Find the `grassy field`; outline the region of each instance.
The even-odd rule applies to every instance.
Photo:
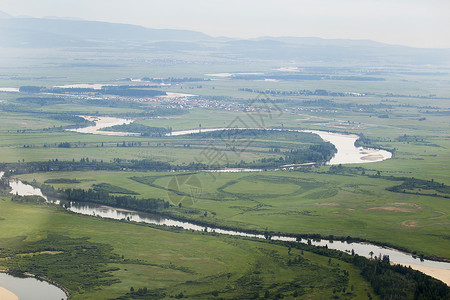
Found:
[[[128,116],[140,124],[177,130],[215,127],[248,127],[314,129],[363,134],[370,142],[368,146],[395,150],[393,158],[386,161],[354,166],[366,168],[332,174],[328,166],[315,167],[309,172],[287,171],[252,173],[178,173],[113,171],[54,172],[23,174],[17,177],[30,182],[47,183],[57,188],[104,188],[118,193],[135,194],[137,198],[161,198],[174,204],[164,212],[176,217],[218,226],[296,234],[319,234],[323,236],[354,237],[388,244],[420,254],[450,258],[449,245],[450,214],[447,195],[435,189],[411,188],[403,193],[386,190],[403,183],[390,177],[410,177],[450,185],[450,159],[448,70],[414,66],[385,67],[382,76],[386,81],[316,80],[285,80],[277,81],[239,80],[205,75],[213,73],[263,72],[273,74],[287,63],[278,61],[245,63],[221,58],[206,58],[199,54],[182,54],[176,63],[150,63],[164,58],[164,54],[134,53],[112,65],[110,59],[119,55],[113,48],[101,53],[71,53],[73,61],[88,62],[85,67],[67,64],[67,53],[55,50],[45,54],[45,59],[36,60],[42,53],[22,50],[16,54],[29,59],[2,60],[3,66],[0,87],[45,86],[79,83],[100,83],[131,84],[123,78],[158,77],[197,77],[215,79],[210,81],[188,82],[159,88],[163,91],[200,95],[199,106],[181,99],[179,105],[164,101],[121,99],[121,103],[91,103],[64,96],[64,101],[42,105],[16,98],[34,95],[0,92],[0,163],[35,162],[89,159],[108,162],[114,159],[149,159],[184,166],[196,160],[210,143],[220,148],[233,163],[280,157],[270,149],[278,146],[285,151],[293,147],[308,145],[312,141],[292,141],[281,137],[259,138],[238,157],[218,141],[187,137],[125,137],[82,134],[58,130],[60,126],[74,125],[69,121],[52,117],[70,114]],[[353,267],[341,261],[328,262],[328,258],[295,249],[289,255],[287,247],[264,242],[112,221],[70,214],[57,208],[12,202],[4,194],[0,199],[0,248],[5,249],[0,259],[0,267],[17,266],[48,275],[68,287],[76,299],[129,298],[146,287],[150,296],[206,298],[245,298],[283,295],[287,298],[328,299],[332,297],[363,299],[374,292]],[[284,92],[303,90],[366,94],[362,96],[277,95],[268,97],[272,109],[263,122],[259,113],[245,111],[245,104],[258,98],[259,94],[238,89],[270,90]],[[154,118],[141,116],[148,110],[173,105],[187,110],[185,114]],[[372,69],[364,65],[341,71],[360,74]],[[180,182],[195,177],[195,185],[172,186],[174,177]],[[56,254],[40,254],[51,243]],[[306,62],[302,66],[327,67],[318,62]],[[119,147],[122,143],[139,142],[141,146]],[[71,148],[57,147],[62,142],[70,142]],[[341,70],[337,67],[326,72],[338,75]],[[348,282],[343,282],[343,270],[349,273]],[[28,253],[39,253],[26,260],[22,258]],[[88,251],[91,261],[85,261],[84,250]],[[288,264],[298,257],[302,263]],[[94,56],[95,60],[87,61],[86,56]],[[441,74],[423,75],[437,71]],[[203,63],[189,63],[194,59]]]
[[[450,225],[447,198],[390,192],[385,189],[400,184],[401,182],[359,175],[342,175],[322,173],[307,173],[291,171],[252,173],[207,173],[189,174],[126,172],[96,172],[67,172],[41,173],[21,175],[20,178],[30,182],[34,180],[41,183],[54,178],[77,178],[81,183],[69,184],[51,184],[57,188],[91,188],[94,184],[105,183],[131,190],[137,193],[143,198],[149,197],[158,198],[177,204],[187,195],[186,201],[191,199],[193,185],[185,184],[174,189],[170,182],[176,175],[180,183],[192,176],[198,179],[197,190],[192,202],[186,203],[188,209],[171,207],[168,212],[175,216],[216,225],[247,229],[267,230],[277,232],[299,234],[316,233],[325,236],[331,235],[343,237],[351,236],[389,244],[428,255],[435,255],[448,258],[450,254],[446,246],[448,242],[448,229]],[[187,213],[192,208],[198,209],[196,213]]]
[[[445,198],[388,192],[386,188],[399,184],[383,178],[372,178],[355,174],[320,174],[329,170],[325,167],[311,173],[287,172],[248,174],[197,174],[203,190],[193,206],[199,214],[185,214],[182,210],[172,209],[171,214],[181,217],[214,224],[251,229],[278,231],[288,233],[318,233],[322,235],[351,236],[392,244],[404,249],[448,258],[448,209]],[[450,181],[448,165],[450,141],[447,133],[448,122],[445,116],[437,113],[427,114],[425,120],[419,120],[422,113],[416,101],[409,99],[412,106],[397,106],[387,111],[389,118],[378,118],[377,113],[339,109],[333,114],[324,110],[299,112],[293,115],[287,112],[264,120],[266,127],[306,128],[352,132],[365,135],[373,141],[373,146],[395,149],[394,157],[386,161],[360,165],[368,170],[368,174],[375,174],[379,170],[382,176],[412,177],[440,182],[449,185]],[[138,137],[116,137],[80,134],[69,132],[44,132],[38,129],[67,124],[57,121],[48,122],[31,115],[26,117],[4,113],[0,151],[2,161],[9,162],[23,161],[76,160],[86,157],[107,162],[115,158],[130,159],[150,159],[182,165],[195,161],[210,142],[221,148],[217,141],[185,137],[152,138]],[[74,172],[21,175],[28,181],[35,179],[41,183],[50,178],[81,178],[80,184],[54,184],[57,188],[90,188],[93,184],[106,183],[132,190],[140,197],[170,199],[176,202],[178,196],[167,189],[173,174],[114,172]],[[225,127],[238,122],[252,123],[258,114],[233,111],[214,111],[196,108],[184,115],[157,119],[137,120],[140,124],[174,129],[201,128]],[[223,148],[231,162],[248,161],[279,156],[275,153],[270,153],[269,148],[278,145],[287,149],[295,142],[281,138],[267,139],[259,137],[240,157]],[[430,99],[428,104],[445,109],[446,101]],[[124,142],[141,142],[141,147],[116,147]],[[355,99],[342,97],[334,100],[337,104],[353,103]],[[56,148],[57,144],[64,141],[72,143],[72,149]],[[381,102],[378,97],[367,98],[368,103],[376,104]],[[16,129],[35,129],[28,132],[17,134]],[[289,101],[304,101],[301,97]],[[352,120],[345,124],[338,120]],[[205,218],[204,211],[210,212]],[[15,122],[22,117],[23,122]],[[23,145],[33,145],[30,149]],[[227,80],[225,86],[231,87]]]
[[[267,293],[272,298],[278,296],[291,298],[325,299],[335,295],[342,299],[361,298],[374,293],[352,265],[333,259],[330,263],[327,257],[296,249],[289,251],[288,247],[239,238],[223,236],[215,236],[181,230],[171,230],[71,214],[54,207],[40,206],[11,202],[8,196],[0,196],[0,243],[4,251],[0,259],[0,267],[18,266],[31,272],[48,275],[68,288],[74,299],[105,299],[121,297],[129,298],[131,286],[136,291],[148,288],[147,297],[156,298],[163,295],[167,298],[181,295],[188,297],[208,299],[218,297],[248,299],[257,296],[262,297]],[[74,256],[77,252],[77,246],[97,252],[94,258],[85,258],[81,255]],[[83,272],[76,271],[85,263],[90,260],[91,270]],[[87,282],[86,278],[91,275],[98,279]],[[42,251],[50,247],[53,252],[47,254]],[[23,255],[32,251],[33,255]],[[55,234],[61,242],[55,239]]]

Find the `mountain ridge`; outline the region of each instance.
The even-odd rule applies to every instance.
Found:
[[[339,62],[358,61],[362,62],[377,63],[381,61],[391,64],[395,63],[428,64],[450,64],[450,49],[434,48],[417,48],[400,45],[392,45],[369,40],[327,39],[316,37],[301,37],[285,36],[280,37],[266,36],[248,39],[244,39],[221,37],[213,37],[198,31],[175,29],[154,29],[136,25],[95,21],[54,18],[1,17],[8,14],[0,12],[0,48],[28,48],[105,47],[133,51],[142,51],[178,54],[207,51],[211,54],[228,57],[232,59],[283,60]]]

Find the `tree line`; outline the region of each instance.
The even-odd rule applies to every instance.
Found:
[[[332,258],[338,259],[354,265],[360,270],[360,274],[370,283],[375,293],[382,299],[413,299],[417,300],[436,299],[450,299],[450,287],[444,283],[434,278],[424,274],[409,267],[405,267],[400,265],[391,265],[388,256],[380,257],[373,259],[366,258],[353,253],[350,255],[337,250],[329,249],[325,247],[319,247],[297,243],[289,243],[290,247],[302,249]],[[368,294],[368,299],[372,299],[372,295]]]
[[[86,190],[80,189],[55,189],[52,185],[43,184],[39,186],[44,195],[52,198],[56,198],[70,202],[84,202],[93,203],[128,209],[137,210],[145,212],[153,212],[167,208],[170,206],[169,202],[155,198],[147,198],[139,199],[135,196],[123,195],[118,196],[112,195],[105,189],[90,189]]]

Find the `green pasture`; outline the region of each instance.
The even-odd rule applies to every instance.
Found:
[[[450,257],[447,247],[450,223],[447,198],[389,192],[385,188],[400,184],[401,182],[358,175],[335,175],[323,173],[307,173],[291,171],[248,173],[196,173],[108,172],[93,172],[61,172],[26,174],[19,177],[29,182],[35,180],[40,183],[57,178],[79,179],[80,183],[72,184],[51,184],[58,188],[91,188],[94,184],[105,183],[135,191],[141,197],[159,198],[177,204],[181,201],[187,208],[175,206],[168,209],[167,213],[177,217],[208,223],[217,226],[225,226],[250,230],[254,229],[295,234],[319,234],[323,236],[356,237],[389,244],[422,254]],[[173,180],[176,176],[179,185],[174,185]],[[194,214],[189,210],[195,208]]]
[[[450,138],[448,74],[421,76],[422,71],[437,71],[432,67],[404,66],[404,70],[420,72],[407,74],[390,67],[381,75],[386,81],[362,82],[341,80],[263,81],[216,78],[204,74],[228,72],[257,72],[276,73],[275,69],[287,65],[280,61],[241,63],[233,60],[208,58],[208,64],[186,63],[191,60],[205,61],[205,57],[198,53],[184,54],[176,64],[154,64],[149,61],[161,59],[163,55],[148,53],[130,54],[130,59],[110,63],[111,57],[119,54],[116,49],[103,49],[101,53],[71,53],[71,58],[86,62],[86,56],[94,56],[93,66],[77,66],[67,63],[67,53],[58,49],[46,54],[49,58],[38,61],[32,58],[42,54],[24,50],[16,55],[30,59],[5,62],[0,83],[1,87],[17,87],[25,85],[48,86],[76,83],[110,83],[129,84],[123,78],[158,77],[201,77],[217,79],[203,82],[189,82],[162,88],[161,90],[199,95],[222,104],[238,104],[258,98],[258,93],[243,92],[240,88],[287,91],[324,89],[328,91],[366,93],[365,97],[299,96],[268,96],[281,109],[264,115],[253,112],[244,112],[242,108],[226,111],[217,107],[203,108],[197,107],[182,115],[135,120],[141,124],[178,130],[223,127],[246,127],[316,129],[363,134],[374,142],[372,146],[395,150],[393,158],[382,162],[361,164],[372,175],[380,171],[381,176],[413,177],[449,185]],[[328,167],[319,167],[308,173],[290,171],[251,173],[198,173],[114,172],[98,171],[23,174],[20,178],[41,183],[49,179],[78,179],[79,183],[51,183],[57,188],[91,188],[96,184],[105,183],[135,192],[138,198],[159,198],[170,201],[175,205],[164,212],[175,217],[222,226],[297,234],[314,234],[357,237],[388,244],[419,253],[449,258],[449,230],[450,224],[448,198],[390,192],[385,189],[401,183],[383,178],[371,178],[358,174],[327,174]],[[0,92],[0,162],[67,160],[88,159],[108,162],[113,159],[149,159],[181,165],[192,162],[199,158],[209,141],[188,137],[167,137],[156,138],[105,136],[45,130],[72,124],[43,117],[45,113],[101,114],[109,115],[142,113],[146,107],[169,104],[152,102],[138,109],[134,107],[86,106],[75,102],[41,106],[20,104],[17,112],[2,110],[4,104],[17,104],[15,98],[25,95]],[[194,295],[215,290],[227,291],[223,275],[246,261],[271,260],[251,242],[234,239],[231,251],[227,237],[202,237],[205,241],[192,244],[193,260],[202,259],[202,243],[208,244],[207,252],[214,258],[194,266],[188,262],[188,247],[176,258],[169,258],[174,265],[193,268],[204,268],[185,280],[195,282],[187,284],[181,278],[186,275],[177,269],[166,269],[151,265],[130,264],[113,273],[123,283],[105,288],[107,297],[116,297],[128,291],[132,282],[154,284],[151,288],[161,287],[174,295],[181,292]],[[20,225],[0,220],[0,226],[11,223],[1,234],[45,237],[54,224],[54,232],[67,231],[67,235],[75,237],[86,236],[97,242],[112,244],[118,254],[147,260],[153,257],[166,264],[162,250],[164,246],[175,251],[174,240],[196,240],[200,235],[185,232],[179,233],[70,215],[51,209],[31,207],[0,201],[5,210],[35,211],[36,221],[40,215],[44,225],[38,226],[33,222]],[[268,151],[274,144],[286,149],[297,142],[278,139],[260,139],[239,157],[215,141],[211,140],[233,163],[281,156]],[[331,100],[337,107],[306,106],[304,101]],[[188,177],[196,178],[195,185],[172,186],[176,175],[182,181]],[[154,256],[155,238],[168,240]],[[124,142],[141,142],[141,147],[116,147]],[[286,275],[277,274],[263,280],[265,287],[277,276],[284,280]],[[93,227],[79,229],[74,225],[80,220]],[[315,298],[320,298],[319,287],[307,291]],[[221,247],[237,255],[235,264],[231,263],[232,259]],[[62,141],[72,143],[72,148],[57,148]],[[38,233],[28,234],[34,225],[42,229]],[[362,108],[344,108],[349,104],[367,105]],[[92,292],[88,297],[103,295],[104,288],[96,294]],[[227,292],[226,297],[233,297],[237,292]],[[406,135],[410,137],[406,142],[398,138]],[[258,258],[249,258],[252,254],[246,252],[254,252]],[[423,194],[435,191],[416,191]],[[305,61],[303,67],[313,64]],[[132,252],[135,246],[140,252]]]
[[[171,298],[181,294],[185,297],[211,299],[217,296],[227,299],[263,297],[266,293],[272,297],[279,295],[292,299],[296,296],[311,299],[324,299],[336,295],[344,299],[360,299],[373,292],[355,267],[343,262],[296,249],[289,251],[288,247],[247,239],[198,233],[181,230],[160,228],[67,213],[60,208],[19,203],[10,201],[8,196],[3,195],[0,199],[0,245],[11,254],[3,254],[0,259],[0,268],[7,268],[11,266],[48,276],[67,287],[75,299],[107,299],[127,296],[131,288],[135,290],[147,288],[151,299],[159,295],[163,298]],[[98,251],[95,257],[72,256],[78,249],[86,246],[85,251]],[[89,259],[91,268],[83,272],[78,271]],[[53,237],[55,233],[66,242],[62,245]],[[53,253],[45,254],[41,251],[50,247],[55,249]],[[87,282],[85,276],[94,276]],[[343,271],[349,272],[345,277]]]

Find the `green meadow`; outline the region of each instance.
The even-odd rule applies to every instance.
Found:
[[[208,234],[107,220],[68,213],[57,207],[12,202],[6,194],[0,197],[0,244],[3,250],[0,259],[0,268],[14,268],[48,276],[68,288],[74,299],[128,299],[140,290],[144,298],[161,298],[186,297],[208,299],[219,297],[248,299],[268,295],[272,297],[324,299],[333,294],[343,299],[367,297],[368,292],[377,298],[354,266],[344,262],[297,249],[290,249],[286,246],[248,239]],[[94,256],[83,256],[83,251]]]
[[[24,63],[6,62],[11,68],[0,79],[1,86],[16,87],[27,85],[51,87],[55,85],[90,82],[95,83],[132,84],[123,78],[158,77],[200,77],[214,80],[161,86],[160,91],[194,94],[200,96],[177,101],[126,98],[91,101],[91,94],[61,95],[45,100],[48,95],[0,92],[0,171],[12,170],[12,176],[36,185],[47,184],[57,189],[100,189],[116,196],[135,196],[139,199],[158,198],[170,202],[172,206],[159,212],[165,215],[202,224],[248,231],[344,238],[349,236],[391,246],[421,255],[449,259],[450,219],[449,215],[450,155],[448,74],[424,75],[411,66],[405,67],[406,73],[386,72],[385,81],[319,80],[282,80],[277,82],[214,77],[206,74],[226,72],[265,72],[271,74],[283,64],[277,61],[242,64],[231,62],[202,65],[183,62],[172,65],[148,65],[137,63],[143,57],[131,53],[132,59],[107,68],[64,66],[65,56],[44,59],[29,66]],[[75,299],[141,299],[156,298],[233,299],[267,298],[308,299],[378,299],[374,287],[364,280],[359,269],[349,263],[278,243],[89,217],[70,213],[59,207],[13,201],[4,191],[0,198],[0,268],[24,270],[49,277],[67,287]],[[142,160],[166,163],[184,169],[196,162],[212,144],[218,153],[226,155],[231,165],[285,157],[293,149],[303,149],[319,141],[318,136],[308,135],[294,137],[286,134],[258,135],[238,153],[217,136],[108,136],[76,133],[64,130],[77,124],[71,117],[80,115],[108,116],[133,119],[137,125],[176,130],[227,127],[309,129],[358,134],[364,147],[389,149],[394,156],[386,161],[337,167],[323,166],[303,167],[293,170],[232,173],[204,172],[139,171],[129,168],[112,171],[90,169],[85,171],[46,171],[15,174],[13,170],[36,163],[94,161],[112,165],[116,160]],[[296,95],[289,92],[302,90],[339,92],[345,95]],[[58,77],[47,65],[48,61],[60,64]],[[362,68],[346,72],[363,73]],[[219,163],[214,162],[207,167],[216,168]],[[363,96],[348,95],[361,92]]]
[[[336,175],[325,172],[309,172],[285,171],[249,173],[193,173],[109,172],[93,172],[61,172],[26,174],[18,177],[29,182],[45,183],[57,178],[76,178],[80,183],[60,184],[49,183],[56,188],[75,188],[88,189],[99,183],[106,183],[133,191],[143,198],[161,198],[175,205],[164,212],[175,217],[217,226],[223,226],[240,229],[279,232],[293,234],[319,234],[326,238],[330,235],[344,238],[348,236],[361,238],[381,243],[386,243],[409,251],[432,256],[449,257],[447,246],[449,217],[448,198],[391,192],[385,189],[402,183],[382,178],[375,178],[359,174]],[[178,182],[184,182],[193,176],[199,182],[193,186],[186,184],[174,188],[170,183],[176,175]],[[181,201],[181,207],[176,206]]]

